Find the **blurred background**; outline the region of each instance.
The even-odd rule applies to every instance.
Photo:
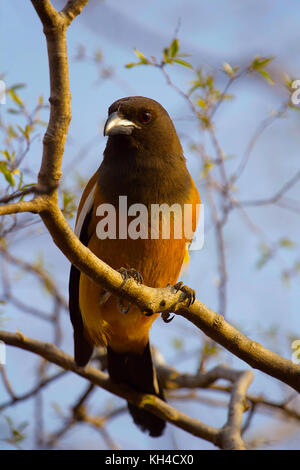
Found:
[[[290,83],[299,78],[300,12],[297,1],[247,0],[205,1],[187,0],[143,1],[91,0],[72,24],[67,34],[72,102],[72,118],[64,156],[61,204],[73,228],[77,204],[84,185],[100,164],[106,141],[102,133],[109,105],[118,98],[131,95],[143,95],[159,101],[168,111],[180,136],[189,169],[197,185],[205,210],[205,242],[202,250],[191,252],[189,269],[182,276],[184,283],[195,289],[200,300],[226,317],[238,330],[290,360],[292,339],[300,339],[299,302],[300,253],[299,148],[300,107],[290,105]],[[49,384],[40,392],[11,406],[1,407],[11,399],[6,385],[0,377],[0,449],[22,448],[103,449],[114,447],[124,449],[213,449],[212,445],[169,425],[164,436],[154,440],[141,433],[132,423],[122,401],[102,390],[94,390],[87,401],[90,414],[99,416],[120,409],[101,431],[91,424],[74,423],[69,425],[72,407],[88,387],[85,380],[67,372]],[[0,327],[41,340],[55,342],[66,352],[73,354],[73,332],[66,307],[69,263],[58,250],[37,217],[25,215],[13,220],[7,216],[1,227],[1,250]],[[19,171],[14,172],[14,188],[2,166],[0,176],[1,195],[35,181],[40,165],[43,135],[48,117],[49,78],[46,45],[40,22],[30,1],[1,2],[1,76],[9,89],[5,105],[1,105],[1,150],[20,159]],[[178,316],[168,326],[159,318],[152,329],[151,340],[169,364],[184,372],[195,372],[203,359],[208,369],[222,361],[237,369],[248,369],[248,365],[212,343],[191,324]],[[280,409],[260,406],[255,412],[244,436],[248,447],[263,449],[300,449],[300,421],[285,414]],[[33,355],[13,348],[7,348],[6,374],[16,394],[21,395],[34,388],[47,368],[47,376],[59,372],[54,366],[48,367]],[[225,420],[228,394],[200,390],[195,400],[171,400],[172,405],[210,425],[221,427]],[[300,414],[300,401],[287,386],[255,370],[255,378],[248,393],[280,404],[285,403]],[[192,68],[176,63],[160,67],[163,49],[169,47],[175,37]],[[126,64],[139,62],[134,47],[152,63],[125,68]],[[52,0],[59,10],[65,2]],[[19,431],[17,443],[13,431]],[[196,90],[189,93],[197,80]]]

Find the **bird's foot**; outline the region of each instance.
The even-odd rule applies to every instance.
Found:
[[[184,302],[186,299],[187,301],[187,305],[188,307],[194,303],[196,298],[196,295],[195,290],[192,289],[187,286],[184,285],[182,281],[181,281],[176,284],[172,287],[174,288],[176,293],[180,290],[181,292],[185,294]]]
[[[143,278],[141,274],[139,272],[132,268],[128,269],[121,267],[121,268],[117,270],[121,275],[123,279],[123,282],[121,287],[125,285],[126,281],[131,278],[133,278],[137,284],[142,284],[143,280]]]
[[[174,319],[175,315],[172,316],[171,317],[169,312],[163,312],[161,315],[162,318],[165,323],[169,323]]]
[[[143,309],[142,314],[147,317],[151,317],[154,313],[154,311],[150,308],[148,308],[144,310]]]

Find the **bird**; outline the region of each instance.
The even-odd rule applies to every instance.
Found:
[[[182,268],[188,261],[188,247],[193,237],[184,233],[175,235],[176,227],[183,226],[188,218],[194,232],[196,228],[199,212],[200,196],[186,165],[186,159],[174,125],[168,113],[161,104],[152,99],[141,96],[132,96],[118,99],[108,108],[108,117],[104,127],[104,136],[108,137],[101,164],[87,183],[79,203],[74,233],[94,254],[122,275],[124,282],[131,276],[138,282],[156,288],[174,286],[186,294],[189,304],[194,300],[194,292],[177,281]],[[144,315],[136,305],[124,306],[123,301],[105,290],[75,266],[71,265],[69,281],[69,310],[74,332],[74,357],[78,366],[84,367],[91,358],[94,347],[101,345],[107,347],[107,370],[112,382],[127,385],[140,392],[153,394],[165,401],[164,393],[152,358],[153,352],[149,343],[149,331],[159,313]],[[128,234],[120,233],[121,222],[119,217],[121,213],[119,205],[120,197],[125,197],[129,208],[140,204],[148,210],[147,215],[136,224],[144,236],[129,237]],[[128,409],[136,425],[153,437],[162,436],[166,424],[165,420],[128,402]],[[158,219],[154,230],[155,221],[150,212],[164,205],[183,209],[187,204],[192,208],[186,217],[170,210],[170,237],[163,237],[162,218]],[[100,208],[115,207],[116,223],[112,225],[113,236],[99,236],[99,222],[104,220],[105,213]],[[126,228],[134,220],[133,211],[127,221]]]

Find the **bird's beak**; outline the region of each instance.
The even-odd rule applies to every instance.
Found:
[[[116,135],[120,134],[131,135],[132,132],[134,128],[138,128],[140,126],[138,126],[133,122],[124,118],[120,117],[117,112],[112,112],[109,116],[105,124],[104,129],[104,136],[109,136]]]

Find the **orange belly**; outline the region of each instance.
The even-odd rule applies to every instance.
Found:
[[[111,296],[104,305],[100,305],[104,291],[82,272],[80,279],[79,297],[80,303],[80,308],[86,333],[93,344],[109,344],[116,352],[124,352],[128,351],[139,352],[143,351],[148,341],[149,330],[159,314],[145,317],[137,307],[131,306],[127,314],[121,313],[115,296]],[[143,282],[150,287],[164,287],[168,284],[175,284],[180,272],[186,252],[185,240],[144,240],[140,239],[134,240],[129,239],[125,240],[99,240],[95,234],[90,240],[89,247],[98,257],[115,269],[124,268],[135,268],[143,277]]]

